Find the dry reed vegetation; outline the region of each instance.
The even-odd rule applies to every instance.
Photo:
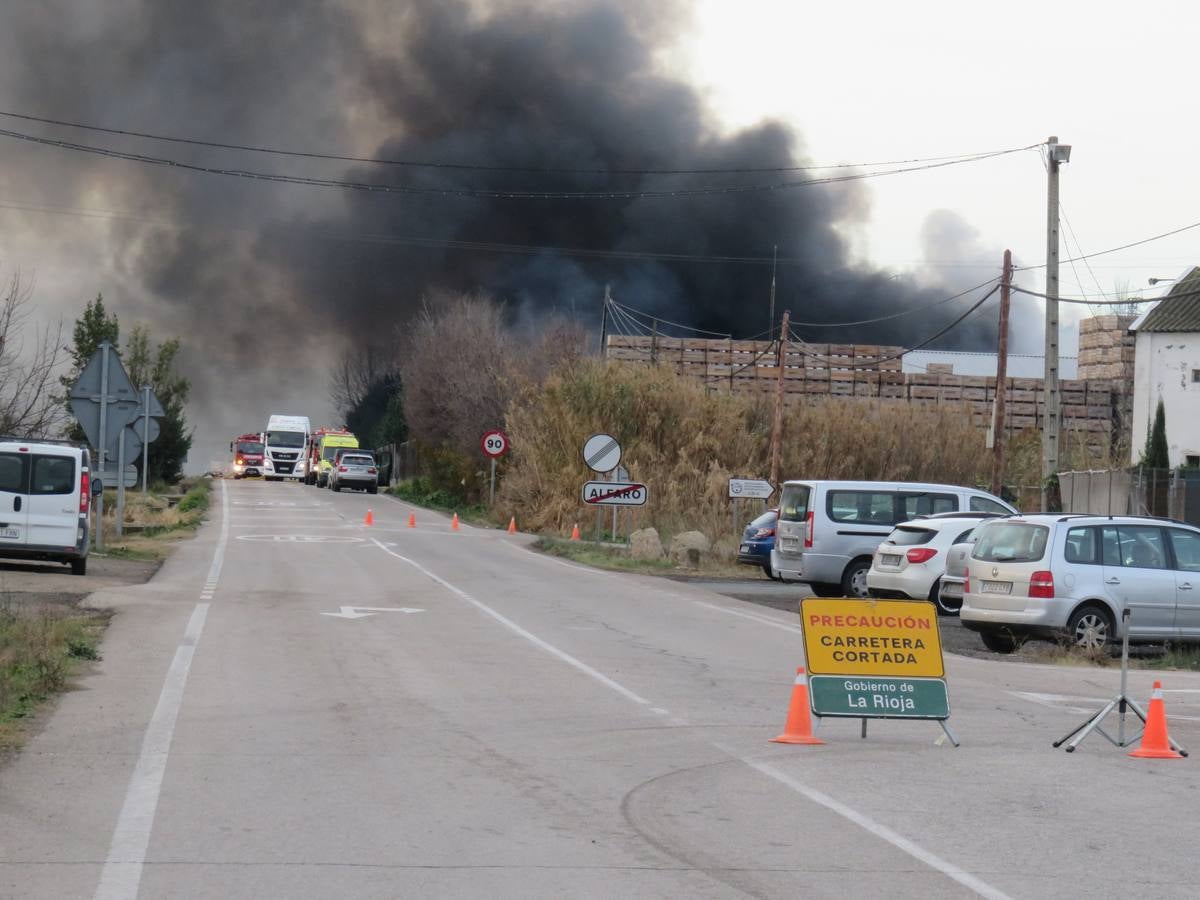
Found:
[[[580,360],[548,377],[540,387],[526,389],[509,407],[506,427],[514,445],[496,507],[506,516],[513,513],[527,530],[566,532],[580,516],[579,490],[587,475],[579,451],[588,434],[608,430],[623,443],[623,464],[634,478],[649,485],[652,499],[635,517],[635,527],[653,525],[666,534],[697,528],[713,538],[730,530],[726,480],[731,477],[763,477],[768,474],[771,401],[763,395],[709,395],[700,384],[666,370]],[[984,436],[958,409],[922,409],[868,399],[830,398],[810,404],[795,404],[786,410],[782,467],[784,477],[919,480],[973,484],[985,473],[989,458],[984,451]]]

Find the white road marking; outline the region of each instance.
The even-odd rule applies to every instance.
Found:
[[[112,838],[104,867],[94,896],[95,900],[136,900],[176,721],[181,705],[191,663],[204,626],[209,605],[202,602],[195,607],[168,671],[159,699],[144,737],[140,754],[130,781]]]
[[[1047,708],[1080,714],[1097,713],[1112,697],[1101,698],[1033,692],[1008,691],[1009,694]],[[1200,721],[1200,717],[1182,715],[1168,714],[1168,720],[1192,721]],[[1087,707],[1066,704],[1085,702],[1093,705]],[[1189,691],[1180,690],[1179,693],[1184,693]]]
[[[900,834],[828,795],[803,783],[770,764],[738,754],[736,750],[714,743],[720,749],[739,761],[853,823],[912,857],[941,873],[988,900],[1011,900],[1008,895],[962,869],[927,850]]]
[[[240,535],[236,538],[240,541],[257,542],[289,543],[298,544],[327,543],[355,543],[363,541],[361,537],[346,535],[280,534],[254,534],[252,535]]]
[[[804,784],[772,766],[742,755],[719,743],[709,742],[714,748],[760,773],[777,781],[810,800],[828,809],[921,862],[989,900],[1012,900],[1009,896],[955,865],[941,858],[900,834],[833,798]],[[416,562],[390,550],[377,541],[372,541],[385,552],[408,564],[460,598],[473,605],[515,633],[614,691],[656,714],[666,712],[660,707],[651,706],[651,702],[578,659],[519,626],[489,606],[477,600]],[[669,724],[683,727],[689,723],[681,717],[672,717]]]
[[[322,612],[321,615],[346,619],[357,619],[371,616],[381,612],[396,612],[408,614],[424,612],[426,610],[415,608],[382,608],[347,606],[341,606],[339,612]]]
[[[539,560],[573,570],[582,573],[596,575],[604,577],[612,577],[620,573],[611,572],[581,565],[566,562],[528,549],[504,540],[503,545],[508,547],[517,552]]]
[[[192,661],[206,621],[209,604],[203,601],[195,606],[169,668],[157,703],[145,733],[140,753],[131,777],[93,900],[136,900],[175,727]],[[228,539],[230,510],[226,484],[221,481],[222,526],[202,595],[208,600],[219,583]]]
[[[573,656],[557,648],[518,625],[492,608],[441,578],[418,563],[393,551],[377,540],[371,540],[386,553],[408,564],[457,596],[476,607],[519,636],[630,700],[642,706],[649,706],[651,702]]]
[[[699,601],[684,597],[692,602],[704,607],[730,615],[754,621],[768,626],[798,634],[803,634],[802,629],[798,626],[789,625],[772,619],[768,617],[730,609],[703,601]]]

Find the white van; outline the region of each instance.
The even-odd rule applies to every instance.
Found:
[[[306,470],[305,456],[311,432],[310,419],[303,416],[271,415],[264,436],[263,476],[268,480],[289,479],[303,480]]]
[[[0,558],[27,559],[68,563],[74,575],[85,575],[89,550],[89,505],[91,500],[90,457],[86,448],[67,442],[0,437]]]
[[[771,564],[774,576],[786,581],[801,581],[809,585],[815,596],[868,597],[867,576],[875,550],[897,524],[918,516],[955,512],[978,512],[1010,515],[1018,511],[999,498],[982,491],[950,485],[897,482],[844,481],[813,481],[787,481],[783,487]]]

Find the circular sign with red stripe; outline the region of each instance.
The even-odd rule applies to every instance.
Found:
[[[500,457],[509,451],[509,440],[503,431],[496,429],[487,432],[482,436],[481,445],[484,454],[490,458],[495,459]]]

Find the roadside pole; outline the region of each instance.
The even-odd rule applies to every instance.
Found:
[[[610,286],[606,284],[604,298],[602,306],[602,313],[600,335],[600,343],[599,350],[602,363],[606,362],[606,343],[609,307],[611,300]]]
[[[125,501],[124,469],[125,465],[125,428],[121,428],[118,438],[117,492],[116,523],[115,532],[117,537],[123,537],[123,520]]]
[[[493,507],[495,500],[496,469],[497,465],[496,460],[493,456],[490,461],[490,492],[489,507]]]
[[[108,342],[103,342],[101,346],[102,354],[101,385],[99,404],[99,439],[97,448],[99,463],[98,472],[105,472],[106,456],[105,441],[106,435],[110,349]],[[103,483],[101,479],[101,489],[98,493],[96,513],[97,520],[96,533],[96,550],[103,552],[104,548],[103,531],[104,500]]]
[[[770,473],[770,481],[772,485],[778,485],[780,476],[783,417],[784,375],[786,357],[786,346],[789,336],[790,310],[785,310],[782,318],[777,361],[778,371],[774,413],[771,440]]]
[[[150,395],[151,387],[146,384],[143,388],[143,452],[142,479],[142,493],[146,494],[148,490],[149,449],[150,437]]]
[[[1012,251],[1006,249],[1004,255],[1000,300],[997,371],[993,427],[993,453],[991,491],[995,496],[1000,496],[1002,488],[1006,433],[1006,394],[1010,291],[1012,275]]]

